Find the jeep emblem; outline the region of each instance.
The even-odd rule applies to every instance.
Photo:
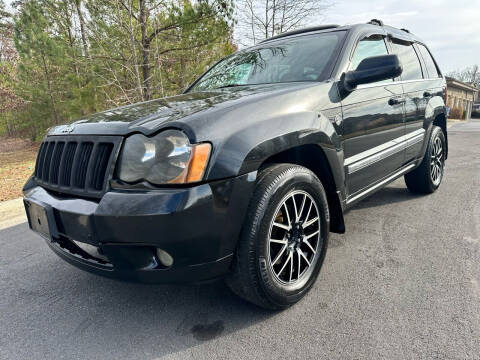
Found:
[[[62,128],[60,132],[64,134],[73,132],[73,131],[75,127],[75,125],[71,124],[69,125],[68,125],[63,128]]]

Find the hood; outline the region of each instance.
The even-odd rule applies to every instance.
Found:
[[[163,128],[172,127],[180,128],[191,134],[195,133],[195,129],[207,118],[211,121],[215,121],[217,113],[223,113],[230,108],[236,108],[260,101],[262,99],[314,86],[318,86],[318,82],[302,82],[300,83],[290,83],[259,85],[250,85],[207,92],[195,92],[133,104],[105,111],[87,116],[69,125],[62,125],[50,129],[48,135],[66,135],[70,134],[93,135],[125,135],[137,132],[149,135]]]

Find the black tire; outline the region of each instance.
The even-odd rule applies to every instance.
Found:
[[[446,146],[444,134],[441,128],[436,126],[433,126],[424,157],[420,165],[414,170],[404,176],[406,185],[410,192],[421,194],[430,194],[437,190],[440,185],[443,178],[445,158]],[[441,145],[440,149],[441,153],[439,157],[437,152],[439,143]]]
[[[290,164],[271,165],[260,172],[255,190],[253,194],[234,258],[231,271],[226,280],[230,288],[239,296],[261,307],[269,309],[281,309],[286,308],[299,301],[313,285],[321,268],[327,250],[329,231],[329,213],[327,199],[323,185],[314,173],[303,167]],[[274,233],[282,239],[278,253],[274,253],[276,244],[270,240]],[[278,227],[278,220],[292,226],[289,230]],[[285,267],[289,260],[281,267],[286,255],[291,257],[290,270]],[[288,218],[289,208],[294,210],[292,219]],[[277,264],[272,261],[273,257],[282,257]],[[288,281],[283,282],[282,277],[289,277]],[[313,211],[317,211],[317,217]]]

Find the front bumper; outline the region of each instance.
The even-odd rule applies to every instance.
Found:
[[[219,277],[228,272],[256,179],[256,171],[242,176],[186,188],[133,191],[109,191],[98,201],[67,197],[52,193],[39,186],[31,179],[24,189],[25,201],[27,205],[32,202],[49,206],[54,219],[56,234],[47,240],[48,245],[63,259],[84,270],[109,277],[141,282],[162,283],[201,282]],[[158,247],[173,256],[174,264],[170,267],[162,266],[156,254]],[[87,254],[76,247],[78,243],[91,245],[104,255],[98,258]]]

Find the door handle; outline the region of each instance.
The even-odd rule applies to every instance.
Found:
[[[402,104],[406,102],[405,98],[399,97],[389,98],[388,104],[391,106]]]
[[[423,97],[426,98],[432,97],[432,94],[430,92],[426,91],[423,93]]]

